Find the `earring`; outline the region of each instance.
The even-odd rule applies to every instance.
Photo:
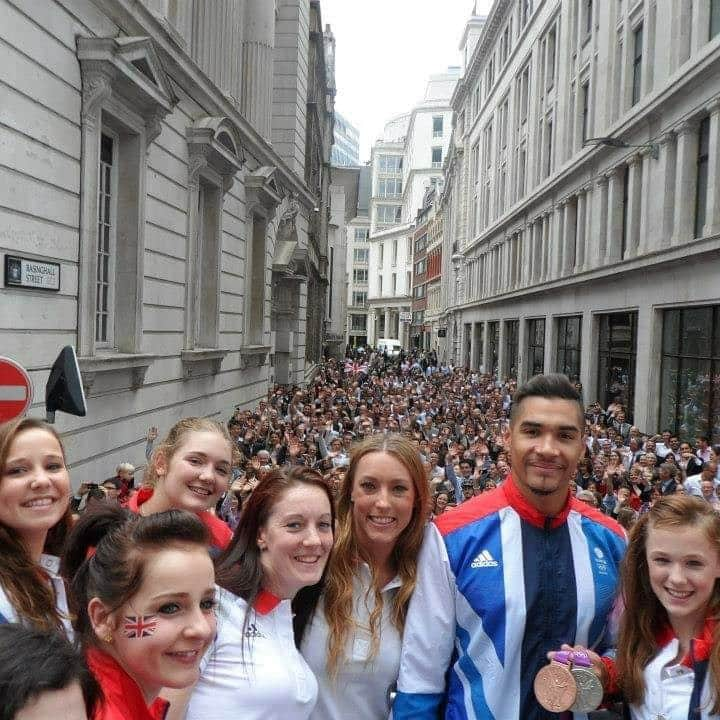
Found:
[[[112,644],[113,640],[113,636],[111,632],[109,630],[102,638],[103,642],[107,643],[108,644]]]

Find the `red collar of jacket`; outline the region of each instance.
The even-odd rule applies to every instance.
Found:
[[[162,698],[157,698],[149,707],[146,703],[144,697],[138,685],[125,671],[114,658],[98,649],[92,648],[86,652],[87,661],[91,671],[102,688],[103,699],[93,715],[93,720],[126,720],[130,717],[134,720],[163,720],[166,716],[170,704]]]
[[[680,664],[692,669],[695,662],[700,662],[708,660],[712,649],[714,629],[718,621],[712,618],[707,618],[700,636],[691,640],[690,651],[681,659]],[[666,625],[656,634],[656,641],[659,648],[663,648],[677,636],[670,625]]]
[[[500,487],[504,493],[509,505],[518,513],[522,519],[538,527],[542,528],[546,527],[546,522],[550,520],[549,528],[554,529],[564,524],[566,521],[571,508],[572,500],[569,491],[564,505],[560,512],[551,517],[545,515],[536,508],[522,495],[511,472],[506,478]]]
[[[272,593],[263,589],[258,593],[253,606],[256,612],[262,615],[266,615],[273,611],[280,603],[281,599]]]
[[[203,522],[210,534],[211,545],[216,548],[223,550],[227,548],[232,538],[232,532],[227,524],[208,511],[202,511],[198,513],[199,519]],[[154,489],[151,487],[142,487],[128,500],[127,507],[130,511],[139,514],[141,505],[147,501],[153,495]]]

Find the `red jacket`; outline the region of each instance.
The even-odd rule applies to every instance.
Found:
[[[148,707],[138,685],[111,656],[97,649],[92,648],[87,651],[86,655],[88,666],[100,685],[103,693],[103,699],[93,715],[92,720],[164,720],[170,704],[162,698],[158,698]]]
[[[228,525],[211,513],[207,511],[203,511],[197,514],[210,534],[211,545],[213,549],[220,550],[226,549],[229,544],[233,534]],[[139,507],[151,497],[153,493],[153,488],[143,487],[130,498],[127,505],[128,509],[135,513],[139,513]]]

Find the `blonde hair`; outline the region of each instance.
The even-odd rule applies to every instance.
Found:
[[[208,418],[189,417],[182,419],[173,425],[165,438],[157,445],[145,470],[143,481],[144,485],[152,487],[157,486],[158,476],[156,467],[158,458],[162,456],[168,463],[190,435],[195,432],[216,432],[226,440],[231,451],[233,464],[237,463],[237,452],[234,444],[225,425]]]
[[[360,461],[367,455],[378,452],[388,453],[400,462],[409,472],[415,491],[413,510],[410,522],[397,539],[391,555],[392,568],[400,577],[401,585],[392,602],[391,621],[402,635],[409,602],[416,585],[417,558],[422,542],[430,501],[428,485],[425,472],[416,446],[399,434],[371,435],[353,448],[348,470],[337,500],[337,527],[335,547],[328,567],[324,593],[324,611],[330,632],[327,665],[330,676],[335,676],[345,657],[345,648],[355,622],[353,615],[353,581],[356,574],[358,561],[365,560],[371,569],[372,581],[368,594],[373,590],[375,603],[369,619],[371,642],[370,660],[378,654],[380,640],[379,624],[383,608],[383,600],[376,569],[370,558],[358,544],[354,526],[351,497],[354,481]]]

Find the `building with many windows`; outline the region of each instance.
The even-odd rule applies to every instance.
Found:
[[[395,117],[387,123],[382,138],[373,145],[371,156],[372,186],[370,205],[370,273],[371,283],[369,288],[370,324],[368,335],[370,345],[383,337],[400,339],[404,347],[410,348],[410,325],[412,321],[412,305],[413,238],[418,213],[422,208],[429,191],[443,186],[443,166],[450,143],[452,124],[452,110],[449,104],[461,69],[452,67],[445,73],[431,76],[427,84],[424,100],[408,113]]]
[[[226,0],[219,2],[148,0],[52,0],[24,3],[0,0],[0,83],[3,87],[0,171],[0,254],[6,272],[0,294],[0,328],[4,352],[28,369],[36,390],[31,414],[41,414],[42,392],[52,361],[64,344],[76,345],[88,402],[87,418],[58,416],[75,482],[109,476],[121,460],[143,465],[146,428],[155,424],[163,433],[181,416],[200,415],[226,420],[236,405],[254,405],[273,382],[304,384],[322,355],[328,263],[328,203],[334,81],[325,61],[333,40],[323,33],[318,0]]]
[[[479,32],[465,34],[474,44],[452,102],[457,117],[446,176],[444,260],[449,271],[445,290],[448,336],[440,351],[451,361],[522,380],[538,372],[560,371],[582,384],[586,403],[598,399],[603,406],[616,399],[626,405],[633,422],[647,432],[665,428],[689,437],[704,433],[720,442],[719,365],[720,295],[716,281],[720,254],[720,187],[717,163],[720,156],[720,1],[618,0],[611,2],[497,0]]]
[[[347,295],[346,304],[347,310],[346,347],[365,347],[368,342],[368,310],[369,242],[370,229],[369,208],[371,177],[370,166],[362,166],[359,171],[356,215],[347,222],[346,241]]]
[[[336,110],[334,117],[334,143],[332,148],[331,159],[332,165],[337,167],[352,166],[360,166],[360,161],[359,154],[360,150],[359,145],[360,136],[358,130]]]

